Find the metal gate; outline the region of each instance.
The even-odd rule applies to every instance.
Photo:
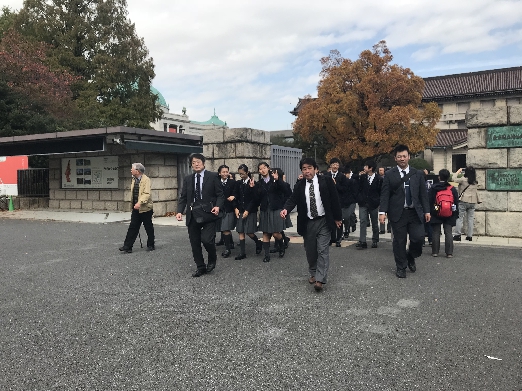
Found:
[[[292,188],[293,188],[301,171],[299,167],[299,163],[302,158],[303,154],[301,149],[280,146],[278,145],[271,145],[271,168],[281,168],[285,172],[286,178],[286,182],[290,184]]]
[[[42,169],[29,169],[17,170],[17,180],[18,194],[19,196],[34,197],[49,197],[49,169],[44,168]]]

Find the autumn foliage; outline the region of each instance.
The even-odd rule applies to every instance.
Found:
[[[318,99],[310,99],[302,107],[294,124],[294,131],[305,140],[312,140],[320,136],[334,147],[327,152],[327,158],[336,157],[346,161],[370,157],[390,152],[397,144],[407,144],[412,152],[422,151],[428,146],[434,144],[438,131],[435,127],[441,113],[436,103],[421,104],[424,81],[409,69],[391,63],[393,58],[385,42],[381,41],[370,50],[364,50],[356,61],[343,58],[338,51],[331,51],[329,56],[322,58],[321,80],[318,85]]]

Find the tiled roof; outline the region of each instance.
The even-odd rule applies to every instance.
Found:
[[[442,130],[438,133],[436,137],[436,141],[433,147],[444,147],[453,146],[467,141],[467,129],[454,129],[450,130]]]
[[[496,94],[522,93],[522,67],[507,68],[442,76],[424,78],[425,84],[425,88],[423,94],[423,101],[450,99],[461,97],[486,96]]]

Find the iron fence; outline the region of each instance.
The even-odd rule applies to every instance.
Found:
[[[43,197],[49,197],[49,169],[45,168],[17,170],[17,178],[18,196]]]

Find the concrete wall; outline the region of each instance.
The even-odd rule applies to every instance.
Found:
[[[130,169],[132,163],[141,162],[146,168],[145,174],[151,178],[152,198],[154,205],[154,212],[156,216],[162,216],[169,212],[175,212],[177,203],[177,173],[178,155],[155,153],[130,153],[122,147],[117,145],[108,145],[108,151],[104,152],[75,154],[53,155],[49,160],[49,181],[50,185],[49,202],[49,208],[54,209],[89,210],[131,211],[131,196],[130,192],[131,178]],[[61,158],[86,158],[96,156],[118,156],[118,189],[61,189]]]
[[[486,236],[522,237],[522,230],[520,230],[520,222],[522,218],[522,191],[489,191],[485,189],[487,169],[510,169],[522,167],[522,148],[500,148],[488,149],[486,143],[488,126],[499,126],[518,125],[522,124],[522,106],[499,106],[495,108],[470,110],[466,113],[466,121],[468,128],[468,147],[467,164],[476,168],[479,185],[479,193],[482,203],[476,206],[474,234]]]

